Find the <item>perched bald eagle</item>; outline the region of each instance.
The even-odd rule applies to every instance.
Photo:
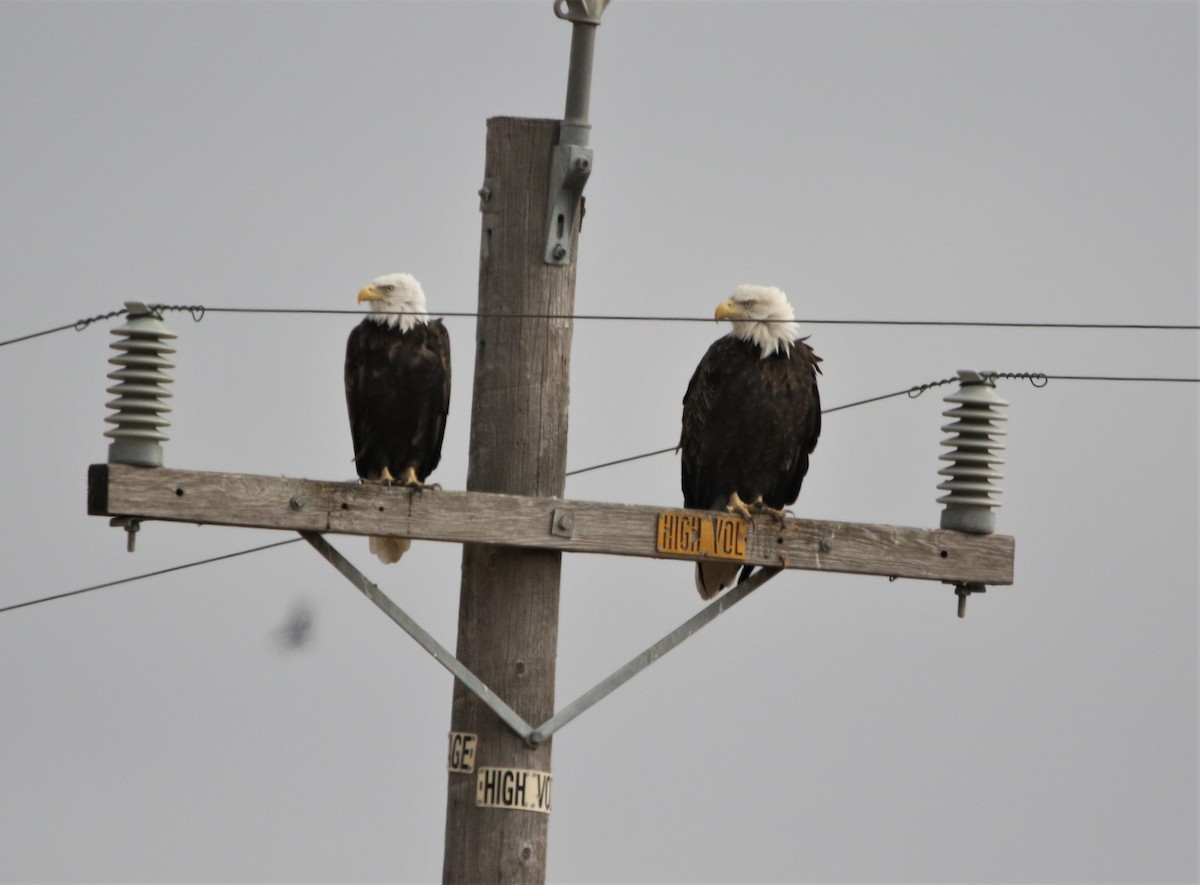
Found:
[[[345,390],[357,472],[362,481],[396,483],[419,489],[439,463],[450,397],[451,373],[449,334],[440,320],[428,319],[425,296],[419,282],[410,274],[398,273],[377,278],[358,292],[358,303],[367,302],[371,313],[351,332],[347,342],[344,373]],[[410,546],[410,539],[394,537],[370,537],[370,550],[385,563],[395,563]]]
[[[715,311],[715,320],[730,320],[733,331],[711,345],[694,372],[684,397],[680,445],[684,507],[735,512],[748,519],[754,513],[770,513],[782,521],[784,508],[796,500],[821,430],[821,411],[817,381],[820,359],[798,334],[799,328],[785,293],[773,286],[741,285]],[[697,562],[695,583],[702,598],[708,600],[735,581],[739,567],[737,563]]]

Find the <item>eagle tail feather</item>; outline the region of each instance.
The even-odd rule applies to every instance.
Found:
[[[398,561],[411,545],[411,539],[401,537],[379,536],[369,536],[369,549],[385,564],[392,564]]]
[[[696,566],[695,579],[697,589],[702,599],[706,601],[713,598],[727,587],[733,585],[742,566],[738,563],[698,562]]]

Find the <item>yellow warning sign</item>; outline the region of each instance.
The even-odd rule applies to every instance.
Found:
[[[717,513],[702,515],[685,511],[666,511],[658,515],[656,549],[660,552],[680,555],[745,561],[746,523],[741,517]]]
[[[477,807],[523,810],[550,813],[552,775],[548,772],[529,770],[492,767],[480,767],[477,773],[476,802]]]

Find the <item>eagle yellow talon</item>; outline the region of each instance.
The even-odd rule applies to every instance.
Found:
[[[390,487],[395,485],[420,491],[428,488],[440,490],[440,485],[423,483],[418,477],[413,466],[408,467],[399,479],[393,476],[389,469],[385,466],[378,477],[373,479],[362,478],[360,482],[384,485]]]
[[[752,520],[752,514],[750,509],[742,500],[735,490],[730,496],[726,508],[727,512],[735,513],[748,520]]]
[[[440,490],[441,486],[433,483],[427,484],[422,482],[417,475],[414,467],[409,466],[403,474],[401,479],[397,481],[402,487],[412,489],[418,492],[428,489]]]
[[[391,474],[385,465],[378,478],[372,478],[360,477],[360,481],[364,484],[378,484],[387,486],[391,486],[395,482],[395,478]]]
[[[785,526],[785,519],[787,511],[770,507],[764,503],[761,495],[750,505],[750,509],[757,514],[765,514],[771,516],[777,520],[781,528]]]

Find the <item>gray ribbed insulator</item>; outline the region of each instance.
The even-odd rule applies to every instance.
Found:
[[[997,498],[1001,491],[997,482],[1003,475],[994,467],[1004,462],[994,451],[1006,448],[993,438],[1007,434],[998,424],[1008,420],[1002,410],[1009,405],[995,390],[994,376],[972,371],[959,371],[959,389],[943,400],[957,406],[944,412],[944,416],[956,420],[940,429],[953,435],[941,442],[952,450],[940,456],[939,460],[951,462],[937,473],[949,478],[936,487],[949,493],[937,500],[944,505],[940,523],[941,528],[973,533],[992,533],[995,525],[994,509],[1000,505]]]
[[[163,413],[171,411],[164,400],[172,395],[163,387],[174,379],[168,373],[175,365],[163,356],[175,353],[175,348],[165,342],[178,336],[166,328],[161,319],[140,302],[126,302],[127,319],[124,325],[112,331],[119,338],[109,346],[119,352],[108,362],[118,368],[106,376],[118,383],[106,390],[116,397],[106,405],[115,411],[104,420],[116,426],[103,434],[113,440],[109,447],[108,462],[160,468],[163,462],[161,444],[168,436],[160,429],[170,425]]]

